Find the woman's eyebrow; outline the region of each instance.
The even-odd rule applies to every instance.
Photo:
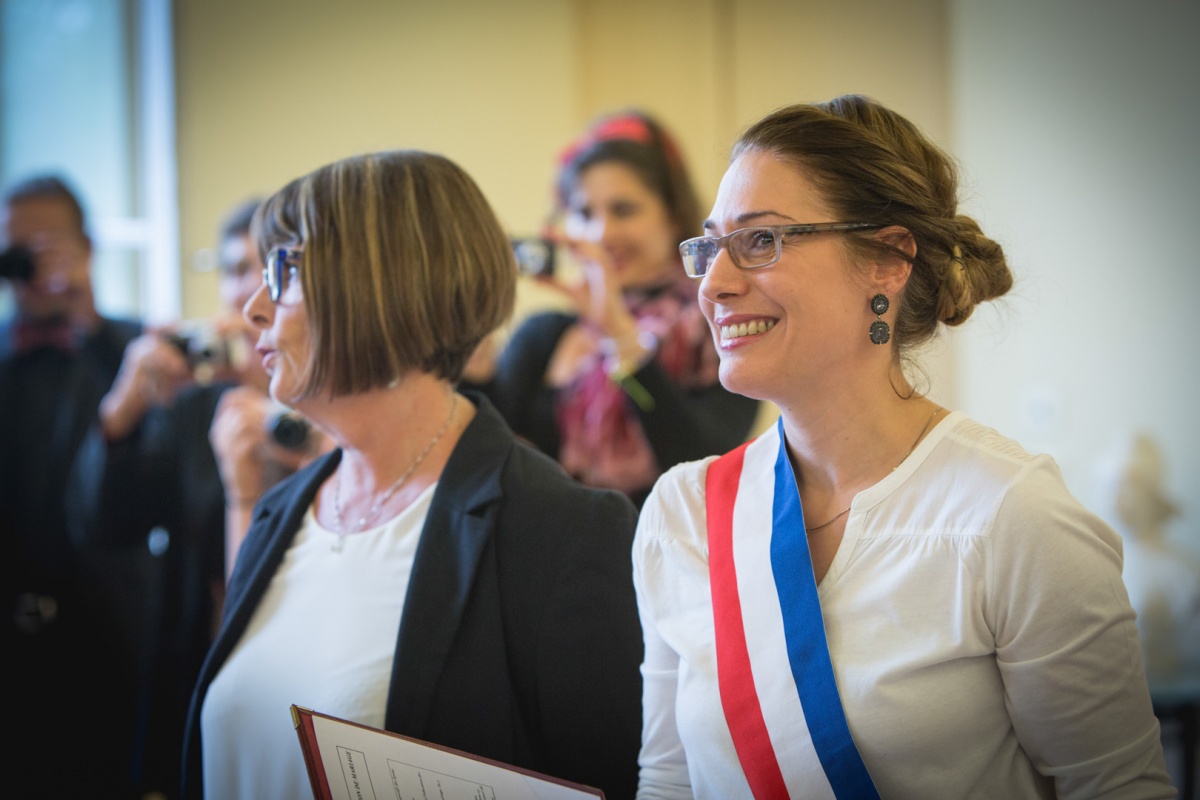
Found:
[[[794,221],[789,215],[783,214],[777,211],[766,209],[768,210],[758,210],[745,212],[734,218],[735,224],[742,225],[746,223],[760,220],[767,217],[773,217],[781,219]],[[713,219],[709,218],[704,221],[703,226],[704,230],[711,230],[716,228],[717,224]]]

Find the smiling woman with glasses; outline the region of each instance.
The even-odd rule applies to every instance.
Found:
[[[584,487],[515,436],[487,399],[457,388],[466,363],[482,338],[508,319],[515,295],[516,265],[507,237],[478,187],[458,166],[438,155],[400,150],[345,159],[291,182],[261,205],[255,227],[266,279],[243,308],[257,332],[256,352],[270,378],[270,395],[321,427],[338,445],[260,499],[228,583],[225,620],[197,682],[187,728],[184,797],[296,798],[311,792],[289,712],[293,704],[602,789],[611,798],[633,797],[640,726],[640,631],[628,568],[636,511],[624,494]]]
[[[679,245],[686,272],[699,280],[699,303],[718,345],[722,385],[781,408],[778,425],[728,454],[682,464],[660,478],[641,511],[633,559],[644,637],[644,725],[639,794],[646,798],[1166,798],[1172,795],[1140,659],[1137,627],[1121,578],[1121,539],[1069,493],[1055,463],[920,393],[907,376],[913,353],[942,327],[963,324],[978,304],[1005,295],[1013,281],[1001,248],[958,210],[953,162],[907,120],[866,97],[843,96],[822,104],[785,107],[752,125],[738,140],[703,235]]]

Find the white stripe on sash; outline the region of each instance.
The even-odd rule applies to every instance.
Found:
[[[755,684],[767,729],[790,794],[794,798],[835,798],[812,744],[789,661],[781,607],[773,576],[770,549],[773,521],[774,468],[780,442],[776,427],[747,447],[733,518],[733,544],[745,633]],[[802,782],[797,776],[808,776]]]

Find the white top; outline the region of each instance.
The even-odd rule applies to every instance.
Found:
[[[1017,444],[955,412],[938,424],[896,471],[855,497],[839,550],[818,589],[832,662],[849,728],[882,798],[1014,798],[1173,797],[1140,661],[1134,618],[1121,577],[1121,539],[1070,496],[1051,458],[1026,454]],[[717,684],[706,528],[705,473],[712,458],[677,466],[661,477],[641,512],[634,551],[635,581],[646,642],[640,798],[739,798],[751,796],[723,716]],[[786,708],[796,689],[784,654],[771,675],[753,675],[761,701],[792,797],[831,797],[800,714],[773,720],[773,708]],[[774,426],[753,445],[778,446]],[[765,623],[747,618],[747,629]]]
[[[383,727],[387,695],[403,606],[420,536],[436,484],[398,516],[380,527],[345,536],[341,553],[333,550],[339,536],[318,524],[311,507],[246,630],[208,690],[201,713],[205,796],[225,800],[292,800],[312,794],[290,707],[294,704],[375,727]]]

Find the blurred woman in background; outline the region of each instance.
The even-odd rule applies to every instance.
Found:
[[[539,313],[526,320],[506,343],[490,381],[482,385],[517,433],[560,461],[569,473],[586,484],[624,491],[639,505],[660,473],[677,463],[730,449],[749,435],[759,403],[726,391],[717,380],[717,353],[696,302],[696,286],[684,276],[677,248],[681,240],[699,231],[699,207],[678,146],[661,125],[643,113],[628,112],[600,118],[561,154],[555,196],[562,229],[552,234],[579,262],[583,278],[576,284],[545,276],[538,279],[560,290],[572,302],[572,311]]]

